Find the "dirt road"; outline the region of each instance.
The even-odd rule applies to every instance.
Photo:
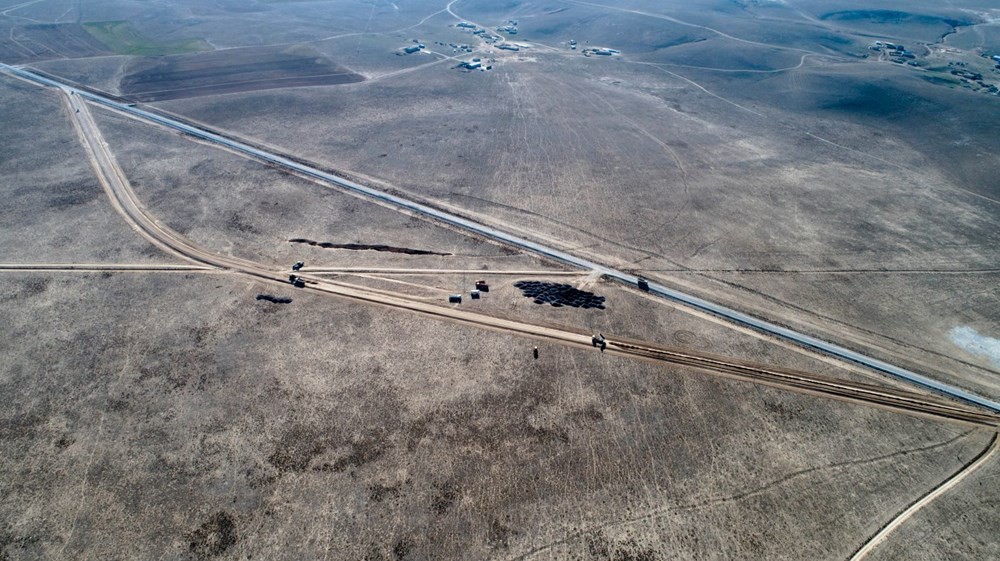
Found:
[[[103,272],[107,271],[116,272],[201,272],[217,270],[215,268],[197,265],[145,264],[78,264],[72,263],[68,264],[46,263],[14,264],[4,263],[0,265],[0,271],[31,271],[40,272],[49,271],[72,272]]]
[[[937,486],[909,507],[887,523],[880,531],[867,542],[853,555],[849,561],[859,561],[864,558],[881,543],[896,529],[909,519],[918,511],[931,503],[940,496],[957,485],[988,461],[1000,450],[1000,436],[994,435],[993,439],[988,447],[978,456],[951,477]]]

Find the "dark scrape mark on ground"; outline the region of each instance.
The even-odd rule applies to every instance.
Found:
[[[202,559],[210,558],[220,555],[237,542],[238,537],[235,523],[230,515],[225,510],[216,513],[200,527],[188,535],[189,543],[189,551]]]
[[[268,294],[259,294],[256,296],[256,300],[263,300],[271,302],[277,304],[288,304],[293,302],[292,298],[288,297],[281,297]]]
[[[340,244],[329,242],[318,242],[311,240],[300,238],[294,238],[289,240],[290,243],[299,243],[329,249],[368,250],[374,251],[398,253],[412,255],[425,255],[448,256],[454,255],[451,253],[398,247],[378,244],[374,245],[370,244],[358,244],[354,243]]]

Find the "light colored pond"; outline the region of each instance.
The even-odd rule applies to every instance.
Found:
[[[986,357],[991,361],[994,366],[1000,367],[1000,339],[998,339],[982,335],[972,328],[967,326],[958,326],[949,331],[949,336],[954,344],[970,353]]]

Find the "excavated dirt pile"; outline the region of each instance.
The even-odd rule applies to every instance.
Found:
[[[580,290],[567,284],[561,284],[538,281],[525,281],[517,281],[514,286],[522,291],[525,297],[533,298],[536,304],[548,304],[554,307],[561,307],[566,306],[587,309],[593,308],[601,310],[605,309],[605,297],[596,295],[590,292]]]

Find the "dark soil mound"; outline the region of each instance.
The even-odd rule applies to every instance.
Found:
[[[273,303],[280,304],[287,304],[292,303],[292,298],[288,297],[281,297],[268,294],[258,294],[256,298],[258,300],[265,300]]]
[[[561,307],[565,306],[589,309],[605,309],[605,296],[598,296],[593,293],[576,289],[570,285],[537,281],[518,281],[513,285],[522,291],[523,296],[533,299],[536,304],[548,304],[554,307]]]
[[[359,244],[353,243],[341,244],[329,242],[318,242],[302,238],[294,238],[289,240],[290,243],[300,243],[328,249],[343,249],[360,251],[363,250],[398,253],[412,255],[426,255],[449,256],[453,254],[447,253],[416,249],[391,246],[385,245]]]
[[[236,526],[231,516],[223,510],[214,515],[199,528],[189,535],[190,541],[189,550],[201,558],[215,557],[221,554],[237,542]]]

